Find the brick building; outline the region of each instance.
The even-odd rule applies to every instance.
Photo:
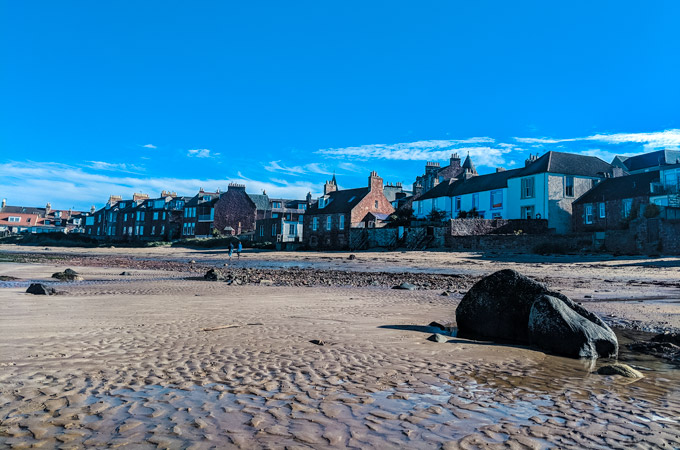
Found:
[[[256,231],[252,240],[257,242],[292,243],[302,242],[303,236],[303,220],[308,204],[308,200],[273,199],[269,199],[269,207],[256,222]],[[258,209],[258,217],[261,216]],[[311,201],[311,193],[309,197]]]
[[[0,207],[0,235],[23,233],[77,232],[81,224],[81,212],[70,210],[58,210],[52,209],[50,202],[43,208],[16,206],[8,206],[4,198]]]
[[[229,183],[227,191],[221,194],[219,198],[214,204],[214,227],[221,232],[227,227],[232,227],[236,235],[255,231],[256,220],[258,216],[258,207],[249,194],[247,194],[245,185],[233,183]]]
[[[383,189],[383,179],[378,176],[376,172],[372,172],[368,178],[368,186],[363,188],[339,190],[335,176],[324,185],[324,194],[316,202],[310,205],[304,217],[303,235],[305,243],[311,248],[326,249],[344,249],[349,247],[349,229],[353,227],[361,227],[368,213],[379,214],[391,214],[395,210],[385,195]]]
[[[648,172],[642,172],[632,175],[605,179],[574,201],[572,205],[572,228],[573,232],[596,231],[601,231],[626,228],[630,219],[639,214],[643,206],[650,203],[650,197],[652,193],[652,185],[659,182],[659,170]]]
[[[219,188],[216,192],[206,192],[201,188],[197,194],[186,202],[184,210],[182,228],[182,236],[187,238],[194,237],[208,237],[212,235],[214,224],[214,206],[220,196]]]

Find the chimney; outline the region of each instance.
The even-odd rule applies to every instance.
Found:
[[[450,162],[450,166],[453,168],[461,168],[461,161],[460,157],[458,153],[454,153],[451,155]]]
[[[90,209],[90,213],[92,213],[93,214],[96,210],[95,206],[93,204]]]
[[[498,167],[497,169],[496,167],[496,173],[502,172],[506,171],[506,169],[502,167]]]
[[[234,191],[238,190],[245,191],[246,188],[244,184],[233,183],[229,183],[228,187],[228,191],[230,191],[234,190]]]
[[[537,160],[537,156],[533,154],[530,154],[529,158],[525,160],[525,167],[526,167],[532,163]]]
[[[2,208],[5,208],[6,206],[6,199],[2,199]]]
[[[378,176],[377,172],[374,171],[373,170],[368,178],[368,183],[369,191],[382,191],[383,189],[383,179]]]
[[[308,192],[306,196],[306,201],[308,206],[310,206],[312,202],[312,196],[311,192]]]
[[[324,195],[328,195],[330,192],[334,192],[337,191],[337,185],[334,178],[330,181],[326,181],[326,182],[324,186]]]
[[[46,214],[49,214],[51,210],[51,203],[48,202],[46,205]]]

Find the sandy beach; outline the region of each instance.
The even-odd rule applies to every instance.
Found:
[[[445,344],[428,341],[430,321],[455,324],[455,307],[464,293],[479,278],[501,268],[515,268],[560,290],[615,325],[622,345],[640,332],[680,329],[679,258],[542,257],[534,255],[489,255],[430,252],[357,253],[353,261],[347,254],[246,252],[240,260],[227,261],[225,252],[168,248],[140,249],[41,249],[0,246],[0,276],[9,277],[0,290],[0,448],[68,448],[129,446],[133,448],[476,448],[677,448],[680,444],[680,369],[667,361],[622,350],[620,359],[644,372],[645,378],[636,381],[591,373],[607,360],[593,366],[519,346],[500,345],[450,337]],[[28,281],[49,281],[52,273],[69,267],[81,273],[84,282],[52,284],[61,294],[47,297],[25,294]],[[243,284],[205,281],[199,278],[209,268],[238,273]],[[401,279],[422,284],[414,291],[391,290],[391,284]],[[277,278],[277,270],[295,276]]]

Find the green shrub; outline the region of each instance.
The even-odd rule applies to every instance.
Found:
[[[651,203],[646,206],[643,214],[645,218],[653,218],[659,216],[660,212],[661,212],[659,206],[655,204]]]

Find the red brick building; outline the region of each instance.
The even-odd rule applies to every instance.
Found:
[[[227,227],[232,227],[236,235],[254,231],[258,212],[258,207],[249,194],[246,193],[245,185],[230,183],[227,192],[222,193],[218,200],[214,203],[214,227],[221,232]]]
[[[324,185],[324,194],[316,202],[309,206],[304,218],[303,234],[305,243],[311,248],[326,249],[346,249],[349,244],[349,229],[353,227],[361,227],[365,218],[369,213],[376,214],[390,214],[395,211],[383,191],[383,179],[378,176],[376,172],[372,172],[368,178],[368,186],[363,188],[339,190],[335,177]]]

